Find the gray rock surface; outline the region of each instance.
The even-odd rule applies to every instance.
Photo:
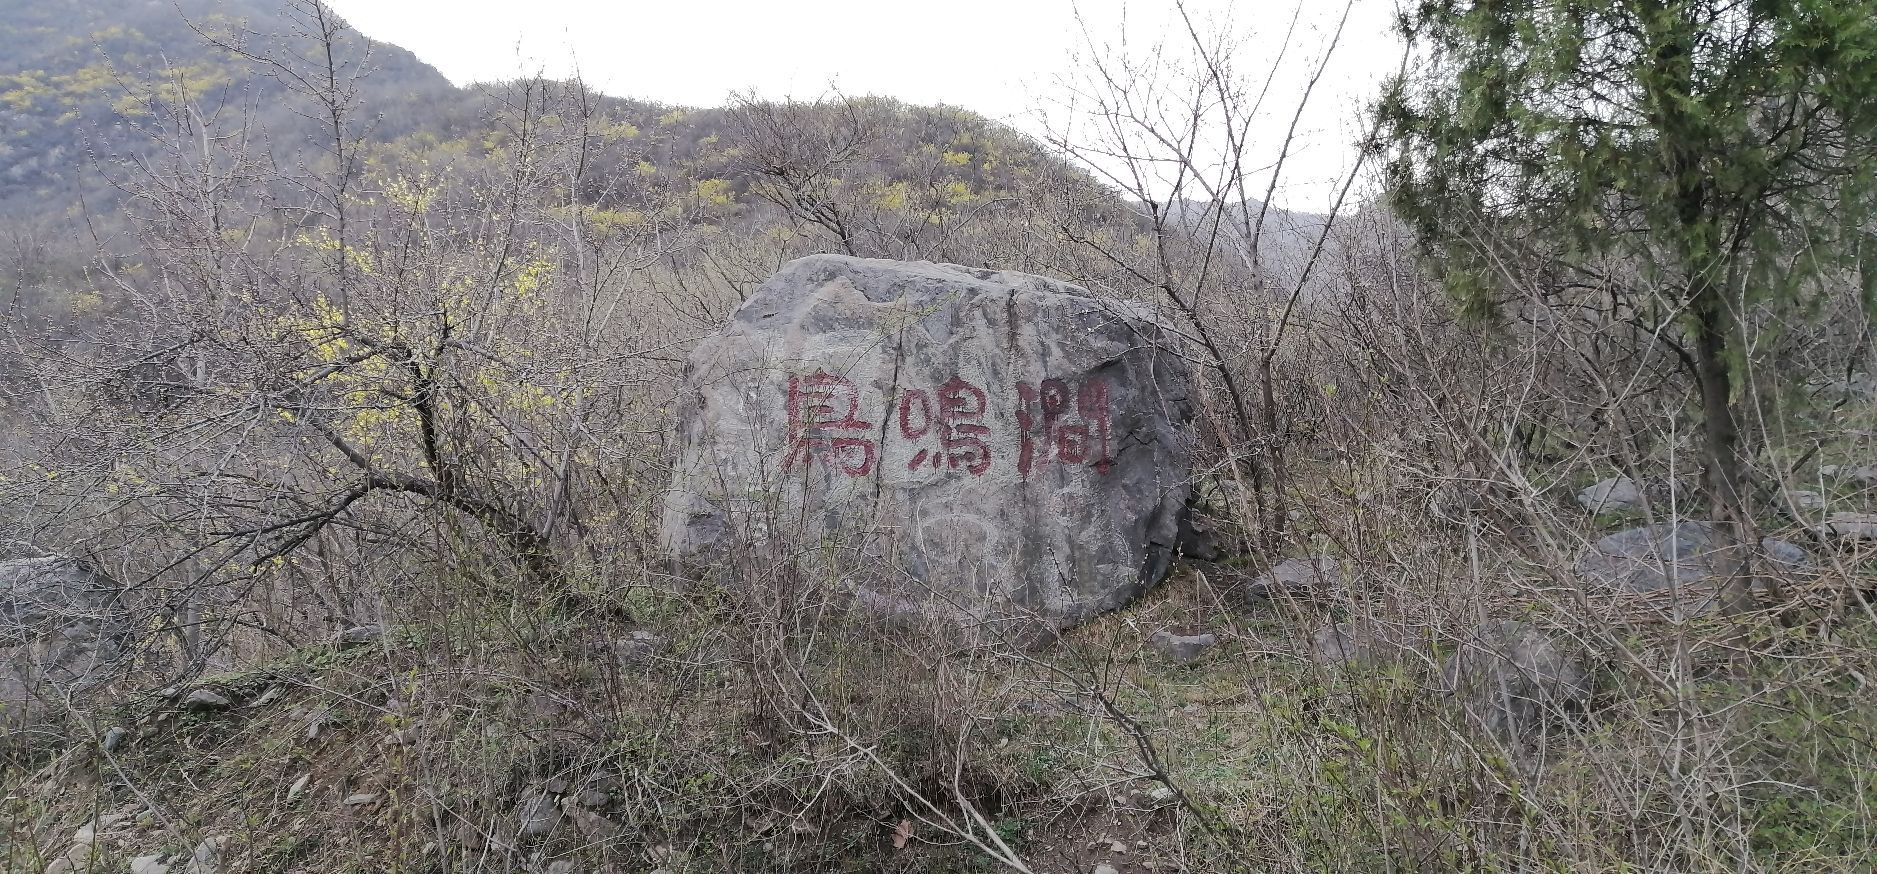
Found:
[[[517,834],[524,839],[538,839],[548,836],[559,823],[562,816],[557,799],[545,792],[531,789],[525,792],[515,808]]]
[[[1651,499],[1647,491],[1632,479],[1626,476],[1619,476],[1598,482],[1578,492],[1575,498],[1579,504],[1592,513],[1615,511],[1641,511],[1647,508]]]
[[[1832,514],[1821,523],[1813,528],[1813,533],[1822,541],[1842,544],[1877,541],[1877,514],[1854,512],[1838,512]]]
[[[67,701],[77,701],[115,677],[129,653],[134,627],[123,604],[121,587],[75,560],[57,555],[0,561],[0,735],[61,713]]]
[[[1378,634],[1371,628],[1349,622],[1337,622],[1323,627],[1314,634],[1311,641],[1310,658],[1317,663],[1328,666],[1350,664],[1371,660],[1379,655],[1383,642]]]
[[[1817,491],[1794,489],[1788,489],[1783,492],[1781,509],[1795,510],[1801,513],[1813,513],[1824,510],[1827,505],[1828,501],[1825,495]]]
[[[181,702],[182,706],[188,710],[200,712],[212,712],[226,710],[232,707],[232,701],[226,696],[213,690],[205,688],[200,688],[191,691]]]
[[[343,650],[378,644],[384,637],[384,628],[378,625],[362,625],[344,628],[334,634],[334,649]]]
[[[1327,556],[1285,559],[1273,566],[1270,572],[1254,578],[1247,587],[1246,593],[1253,599],[1267,599],[1286,595],[1299,598],[1332,597],[1344,592],[1346,580],[1339,559]]]
[[[738,539],[776,547],[802,561],[840,564],[864,603],[883,609],[971,620],[1036,619],[1058,629],[1120,605],[1166,575],[1180,539],[1191,479],[1188,374],[1169,331],[1142,305],[1098,298],[1083,289],[1041,277],[939,264],[812,256],[785,265],[690,355],[680,400],[679,455],[664,510],[660,540],[675,557],[691,567],[708,566]]]
[[[1567,712],[1586,706],[1592,690],[1587,664],[1537,629],[1515,620],[1495,620],[1475,627],[1443,665],[1442,675],[1447,693],[1458,703],[1470,723],[1513,743],[1525,743],[1539,738]]]
[[[1155,632],[1148,639],[1149,646],[1166,658],[1180,664],[1189,664],[1197,660],[1204,652],[1217,644],[1217,636],[1211,632],[1194,635],[1181,635],[1163,629]]]
[[[1877,484],[1877,467],[1863,465],[1833,464],[1820,466],[1819,471],[1821,477],[1829,481],[1839,481],[1868,486]]]
[[[1730,574],[1737,559],[1716,526],[1706,522],[1686,521],[1671,523],[1659,523],[1614,533],[1595,542],[1579,557],[1575,569],[1581,580],[1618,591],[1643,594],[1675,592],[1669,602],[1676,615],[1688,615],[1711,608],[1718,602],[1718,581]],[[1810,568],[1810,558],[1803,549],[1785,540],[1762,538],[1763,560],[1756,565],[1756,573],[1789,576]]]

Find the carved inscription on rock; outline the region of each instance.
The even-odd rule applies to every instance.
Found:
[[[819,464],[829,472],[850,477],[870,477],[881,456],[877,435],[890,435],[914,449],[904,466],[908,471],[953,470],[980,477],[999,464],[1012,465],[1022,477],[1047,464],[1084,464],[1105,475],[1112,467],[1108,389],[1099,377],[1081,380],[1045,379],[1037,384],[1017,381],[1014,391],[994,397],[983,388],[956,375],[936,387],[901,387],[896,401],[863,399],[862,391],[847,377],[819,370],[810,375],[789,377],[784,389],[790,439],[783,467],[785,474],[800,465]],[[994,439],[994,421],[1015,421],[1016,441]],[[1000,456],[995,446],[1016,444],[1016,457]]]

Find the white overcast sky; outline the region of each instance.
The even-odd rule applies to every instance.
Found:
[[[1039,108],[1061,105],[1076,53],[1087,54],[1078,11],[1106,55],[1152,55],[1156,44],[1185,38],[1169,0],[927,0],[766,0],[327,0],[366,37],[406,47],[458,84],[543,72],[557,78],[577,71],[603,93],[687,106],[720,106],[731,93],[752,90],[765,97],[813,99],[835,88],[847,95],[877,94],[917,104],[945,104],[972,110],[1037,135],[1044,130]],[[1373,95],[1378,78],[1396,69],[1400,48],[1387,28],[1396,0],[1355,0],[1344,37],[1300,125],[1302,134],[1275,201],[1293,209],[1322,210],[1354,157],[1349,144],[1359,135],[1361,105]],[[1193,17],[1235,35],[1239,63],[1248,70],[1280,70],[1258,126],[1262,162],[1274,158],[1302,87],[1343,9],[1343,0],[1187,0]],[[1303,14],[1286,41],[1286,30],[1300,1]]]

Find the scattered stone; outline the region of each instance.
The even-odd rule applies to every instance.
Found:
[[[1129,846],[1123,841],[1116,840],[1109,843],[1108,851],[1114,854],[1124,854],[1129,850]]]
[[[1877,467],[1861,465],[1833,465],[1822,465],[1818,470],[1823,479],[1838,481],[1846,481],[1859,485],[1868,486],[1877,485]]]
[[[165,856],[158,854],[139,856],[132,859],[129,864],[130,874],[167,874],[170,866],[164,863]]]
[[[331,708],[322,707],[313,711],[307,718],[306,737],[308,741],[315,741],[323,734],[326,729],[336,726],[339,721],[337,715]]]
[[[1119,870],[1112,865],[1104,862],[1096,865],[1090,874],[1120,874]]]
[[[617,657],[622,665],[640,665],[650,662],[664,649],[665,639],[657,634],[644,630],[634,630],[621,640],[617,652]]]
[[[379,797],[379,794],[375,792],[362,792],[352,794],[346,797],[343,802],[344,806],[351,807],[359,807],[375,803]]]
[[[599,788],[590,786],[581,790],[576,797],[576,803],[585,808],[592,809],[604,808],[611,803],[611,793]]]
[[[1827,506],[1827,498],[1818,491],[1789,489],[1784,492],[1784,508],[1792,509],[1802,513],[1811,513],[1821,511]]]
[[[579,806],[573,796],[561,799],[560,808],[565,819],[572,822],[577,833],[583,840],[593,843],[604,843],[616,839],[622,832],[620,824]]]
[[[1187,523],[1181,530],[1178,548],[1181,555],[1197,561],[1216,562],[1225,556],[1225,549],[1220,545],[1221,538],[1202,520],[1189,516]]]
[[[291,784],[286,794],[286,802],[292,802],[303,792],[310,781],[311,774],[307,773],[302,775]]]
[[[546,793],[536,790],[525,791],[516,808],[517,832],[523,839],[544,838],[554,830],[561,817],[561,812],[555,799]]]
[[[336,633],[333,642],[335,649],[344,650],[378,644],[384,637],[384,628],[378,625],[362,625],[345,628]]]
[[[1838,512],[1832,514],[1822,523],[1812,529],[1815,536],[1822,541],[1835,541],[1841,543],[1860,541],[1877,541],[1877,514],[1852,512]]]
[[[116,677],[133,645],[137,627],[122,602],[121,586],[93,571],[86,563],[64,556],[43,556],[0,560],[0,738],[28,736],[25,730],[62,715],[63,708],[51,708],[47,702],[87,703],[92,692]]]
[[[1328,555],[1309,558],[1295,558],[1283,560],[1272,567],[1271,571],[1252,580],[1247,589],[1247,594],[1253,599],[1270,599],[1286,596],[1305,599],[1336,597],[1345,589],[1345,577],[1339,560]]]
[[[187,874],[218,874],[222,868],[223,849],[230,839],[226,836],[211,836],[198,843],[194,849],[190,860],[186,867]]]
[[[190,692],[181,703],[183,708],[189,710],[197,712],[209,712],[226,710],[233,706],[231,700],[225,696],[208,688],[199,688]]]
[[[1212,633],[1205,633],[1194,635],[1179,635],[1163,629],[1155,632],[1148,639],[1149,646],[1168,659],[1182,665],[1190,664],[1198,660],[1204,652],[1217,644],[1217,635]]]
[[[87,823],[76,830],[72,837],[74,844],[84,844],[88,845],[96,842],[99,831],[106,831],[119,824],[126,821],[128,817],[118,814],[104,814]]]
[[[101,742],[102,748],[107,752],[115,752],[120,746],[129,733],[127,729],[121,726],[112,726],[104,735]]]
[[[1380,638],[1373,629],[1346,622],[1338,622],[1323,627],[1313,635],[1310,654],[1312,660],[1325,666],[1349,664],[1368,660],[1376,656]]]
[[[1541,737],[1552,719],[1568,709],[1583,708],[1591,694],[1587,667],[1537,629],[1515,620],[1496,620],[1477,626],[1443,665],[1442,675],[1447,691],[1460,705],[1470,721],[1509,742],[1524,743]]]
[[[1596,542],[1582,554],[1576,564],[1576,575],[1587,581],[1616,591],[1644,594],[1674,591],[1669,610],[1679,618],[1709,610],[1718,603],[1717,580],[1730,576],[1737,559],[1717,526],[1706,522],[1684,521],[1649,525],[1612,534]],[[1755,569],[1760,574],[1794,575],[1810,568],[1810,558],[1802,548],[1780,539],[1762,538],[1763,561],[1756,562]]]
[[[1865,373],[1853,373],[1846,377],[1831,379],[1820,379],[1808,380],[1808,386],[1814,394],[1818,394],[1855,400],[1869,400],[1877,397],[1877,376]]]
[[[268,687],[261,696],[246,706],[251,709],[266,707],[278,700],[285,694],[284,686],[274,685]]]
[[[1619,476],[1598,482],[1578,492],[1576,496],[1577,502],[1592,514],[1613,511],[1645,511],[1651,502],[1650,492],[1627,476]]]
[[[576,868],[574,861],[562,859],[564,860],[557,860],[549,864],[546,869],[546,874],[573,874]]]
[[[785,265],[691,353],[682,388],[677,461],[663,513],[661,543],[682,563],[703,569],[735,542],[841,543],[844,550],[796,550],[804,563],[840,553],[860,603],[898,617],[937,615],[969,623],[1014,620],[1013,635],[1033,625],[1062,629],[1121,605],[1166,576],[1176,552],[1190,491],[1192,430],[1187,369],[1174,332],[1142,305],[1096,297],[1083,289],[1043,277],[955,266],[816,255]],[[856,579],[846,558],[882,560],[892,570]],[[754,520],[792,520],[793,529],[770,528]]]

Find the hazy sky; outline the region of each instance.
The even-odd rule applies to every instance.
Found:
[[[1154,55],[1156,44],[1185,39],[1169,0],[931,0],[921,3],[886,0],[529,0],[327,0],[366,36],[407,47],[458,84],[542,72],[559,77],[577,69],[590,85],[605,93],[691,106],[721,105],[730,93],[752,89],[766,97],[815,98],[834,88],[848,95],[879,94],[918,104],[944,103],[976,111],[1037,135],[1047,126],[1038,111],[1050,107],[1059,125],[1076,54],[1089,54],[1078,12],[1106,57]],[[1344,36],[1303,122],[1303,137],[1276,200],[1294,208],[1321,209],[1353,156],[1345,144],[1356,138],[1359,104],[1372,94],[1378,77],[1395,69],[1400,49],[1386,30],[1394,0],[1356,0]],[[1305,80],[1343,9],[1342,3],[1301,0],[1304,5],[1257,128],[1267,161],[1274,157]],[[1239,64],[1260,80],[1284,48],[1296,0],[1188,0],[1193,17],[1234,36]]]

